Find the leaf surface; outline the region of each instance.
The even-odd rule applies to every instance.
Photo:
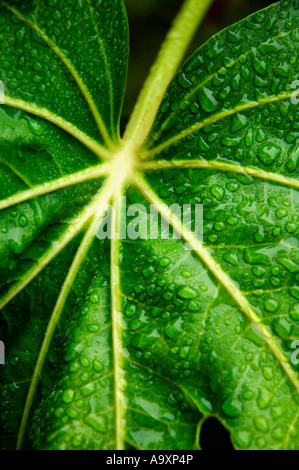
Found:
[[[0,53],[10,58],[0,64],[7,93],[6,105],[0,108],[0,184],[1,309],[0,336],[6,344],[6,365],[1,367],[2,409],[1,443],[3,448],[19,447],[41,449],[197,449],[203,420],[214,415],[228,428],[235,449],[298,449],[298,365],[292,361],[292,343],[298,339],[298,107],[292,99],[292,84],[298,76],[298,1],[282,1],[215,35],[184,64],[169,86],[147,140],[140,149],[119,143],[118,123],[126,72],[127,30],[123,1],[97,1],[55,2],[3,2],[0,12],[1,34],[10,46]],[[151,216],[150,205],[154,205],[161,219],[170,221],[170,238],[165,223],[159,224],[157,237],[149,237],[153,219],[140,217],[139,235],[121,239],[124,220],[132,230],[132,217],[126,217],[126,209],[140,203]],[[203,237],[193,237],[192,224],[182,223],[173,209],[175,203],[183,213],[184,204],[203,205]],[[112,204],[111,241],[98,235],[106,219],[103,204]],[[126,196],[126,207],[119,204],[120,196]]]

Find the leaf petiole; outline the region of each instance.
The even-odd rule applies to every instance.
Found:
[[[198,26],[204,17],[213,0],[186,0],[182,8],[175,19],[173,24],[167,35],[158,55],[156,60],[142,89],[124,135],[124,141],[131,144],[134,148],[142,145],[150,130],[163,97],[168,85],[176,72],[195,33]]]

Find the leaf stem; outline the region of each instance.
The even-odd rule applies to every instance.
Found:
[[[197,28],[211,4],[213,0],[186,0],[182,8],[175,19],[173,25],[168,33],[155,62],[140,94],[124,135],[124,141],[135,147],[142,145],[150,130],[167,87],[172,79],[180,64]]]

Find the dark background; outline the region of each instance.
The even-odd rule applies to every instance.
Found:
[[[125,97],[121,127],[124,128],[136,101],[139,92],[167,32],[176,13],[182,4],[183,0],[125,0],[128,15],[130,31],[130,56],[127,88]],[[186,58],[190,55],[213,34],[235,22],[275,2],[267,0],[215,0],[206,17],[202,23],[187,53]],[[203,425],[200,438],[200,444],[203,450],[233,450],[228,432],[216,418],[208,418]]]
[[[183,3],[183,0],[125,0],[128,15],[130,31],[130,56],[127,88],[126,92],[121,126],[123,130],[135,104],[138,94],[161,45],[174,17]],[[202,23],[187,53],[186,58],[211,36],[225,27],[253,13],[276,2],[265,0],[214,0],[214,1],[206,17]]]

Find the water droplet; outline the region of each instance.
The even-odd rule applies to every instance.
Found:
[[[107,425],[106,418],[103,416],[99,416],[92,414],[93,415],[89,415],[86,419],[85,417],[84,422],[90,426],[97,431],[103,433],[105,433],[107,429]]]
[[[94,359],[92,365],[93,370],[97,372],[99,372],[103,370],[104,369],[104,365],[97,359]]]
[[[246,330],[244,336],[258,346],[262,346],[263,345],[265,340],[264,339],[256,328],[254,324],[250,324],[250,328]]]
[[[155,272],[155,268],[152,266],[149,267],[144,269],[143,269],[142,273],[145,279],[148,279],[152,277]]]
[[[240,430],[236,430],[234,434],[234,438],[236,442],[237,445],[242,448],[247,449],[250,447],[252,440],[252,436],[251,432],[247,430],[242,429]]]
[[[246,116],[239,113],[237,113],[233,116],[232,121],[230,128],[233,133],[237,132],[243,129],[247,126],[248,121]]]
[[[235,398],[232,399],[230,398],[227,400],[226,400],[222,407],[223,412],[228,416],[232,418],[235,418],[241,415],[242,407],[241,403]]]
[[[262,409],[266,409],[270,404],[271,400],[273,396],[273,392],[271,392],[265,388],[260,388],[258,394],[257,403],[259,408]]]
[[[192,81],[190,81],[184,72],[181,72],[178,76],[177,80],[178,80],[179,85],[184,89],[187,89],[191,87],[192,85]]]
[[[183,286],[178,289],[177,294],[180,297],[184,299],[190,299],[195,298],[198,296],[198,292],[195,290],[190,286]]]
[[[62,399],[65,404],[71,404],[74,398],[74,391],[70,389],[63,391]]]
[[[258,430],[262,432],[266,432],[269,430],[269,426],[268,422],[265,417],[261,416],[257,416],[253,418],[253,423],[254,421],[255,426]]]
[[[134,316],[136,312],[136,305],[132,304],[127,304],[125,308],[125,315],[129,318]]]
[[[254,392],[250,390],[246,390],[245,392],[244,390],[243,397],[246,400],[251,400],[254,396]]]
[[[291,309],[290,314],[290,318],[291,316],[292,320],[297,321],[299,320],[299,304],[294,305]]]
[[[237,266],[238,264],[238,257],[236,253],[228,252],[226,253],[224,253],[223,257],[225,261],[232,265],[233,266]]]
[[[279,426],[275,427],[277,428],[274,428],[271,434],[274,439],[280,441],[282,441],[283,437],[284,437],[285,433],[283,428]]]
[[[44,126],[41,122],[37,121],[32,118],[27,116],[29,128],[35,135],[40,136],[43,134],[44,130]]]
[[[90,296],[90,300],[93,304],[97,304],[99,301],[99,296],[97,294],[93,294]]]
[[[276,319],[275,319],[273,323],[274,330],[277,335],[282,338],[287,338],[291,336],[293,328],[293,325],[288,322],[285,318],[281,317],[280,317]]]
[[[84,440],[84,436],[82,434],[78,434],[72,439],[72,443],[75,448],[78,448],[80,445],[81,447]]]
[[[151,316],[155,317],[155,318],[161,315],[163,311],[162,309],[155,307],[154,306],[151,310]]]
[[[265,275],[267,271],[266,270],[264,267],[260,266],[253,266],[252,269],[253,274],[257,277],[261,277]]]
[[[20,225],[23,227],[27,225],[28,225],[28,220],[26,216],[25,215],[21,215],[23,216],[20,216],[18,220]]]
[[[234,192],[238,190],[240,186],[238,183],[234,182],[231,182],[226,185],[228,186],[226,186],[229,191]]]
[[[163,257],[160,261],[160,266],[165,267],[166,267],[171,263],[171,259],[167,257]]]
[[[266,380],[272,380],[274,375],[273,374],[273,368],[269,366],[264,366],[263,368],[262,366],[262,371],[263,375]]]
[[[91,395],[95,392],[96,388],[96,384],[94,383],[90,383],[81,388],[81,393],[83,397],[87,397]]]
[[[205,87],[198,89],[197,95],[201,105],[203,109],[207,112],[212,112],[216,110],[219,106],[219,102],[218,101],[215,97],[213,91]]]
[[[269,142],[265,143],[260,146],[257,153],[259,160],[267,166],[271,166],[275,161],[277,159],[281,152],[281,148],[277,145],[273,143]]]
[[[223,187],[217,184],[214,184],[211,188],[210,193],[219,201],[221,201],[223,199],[224,195],[224,191]]]
[[[267,311],[273,313],[277,311],[280,306],[280,302],[279,302],[274,299],[268,299],[264,302],[264,306]]]

